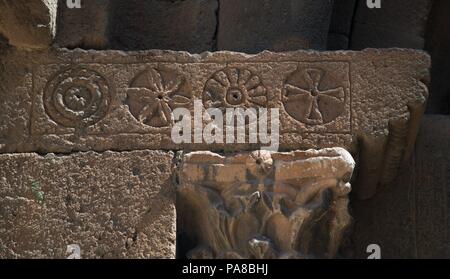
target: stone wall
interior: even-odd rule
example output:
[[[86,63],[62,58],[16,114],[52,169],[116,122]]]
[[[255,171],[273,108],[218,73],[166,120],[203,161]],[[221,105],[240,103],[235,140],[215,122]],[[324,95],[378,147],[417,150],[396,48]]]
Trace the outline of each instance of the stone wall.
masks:
[[[64,0],[0,1],[0,212],[0,257],[67,257],[67,244],[81,245],[84,258],[119,257],[166,258],[181,257],[253,257],[258,258],[367,257],[366,246],[373,243],[381,246],[383,258],[423,258],[450,257],[446,198],[450,191],[448,178],[450,113],[450,32],[447,12],[450,8],[448,0],[382,0],[382,9],[368,9],[365,0],[292,0],[280,1],[258,0],[95,0],[81,1],[81,8],[69,8]],[[280,154],[237,156],[238,152],[259,150],[259,145],[208,146],[175,145],[170,141],[167,115],[174,107],[162,104],[159,117],[141,116],[146,104],[140,96],[153,88],[148,81],[160,76],[159,91],[172,90],[180,104],[193,109],[192,97],[201,99],[205,107],[228,107],[234,104],[226,101],[235,76],[237,85],[246,84],[238,92],[247,106],[282,108],[283,132]],[[277,176],[279,160],[302,166],[317,157],[325,161],[342,154],[335,150],[301,153],[308,148],[345,148],[357,162],[353,179],[334,173],[321,164],[324,179],[306,183],[312,173]],[[313,201],[325,208],[322,229],[334,222],[340,224],[332,236],[343,240],[343,245],[318,233],[327,247],[308,240],[308,234],[318,234],[314,226],[307,226],[302,234],[292,230],[291,220],[308,222],[316,213],[304,213],[310,205],[309,194],[314,195]],[[186,220],[205,221],[202,213],[175,213],[175,189],[180,190],[178,207],[193,211],[201,203],[211,214],[226,215],[227,228],[235,228],[235,238],[225,235],[220,225],[204,231],[187,229]],[[75,105],[67,101],[60,107],[57,98],[68,83],[89,89],[82,94],[100,92],[101,98],[80,115],[70,114]],[[228,173],[229,169],[217,165],[239,165],[249,173],[242,176],[234,169],[235,176],[210,180],[206,173],[186,173],[182,166]],[[325,201],[337,199],[338,186],[352,182],[352,193],[344,192],[340,210]],[[326,185],[307,194],[289,190],[305,187],[309,183]],[[428,72],[430,59],[420,51],[392,49],[363,49],[394,47],[426,50],[431,54],[431,77]],[[284,200],[264,199],[264,195],[277,196],[284,191],[296,197]],[[301,235],[303,243],[311,243],[312,250],[305,249],[295,241],[281,241]],[[233,183],[256,186],[254,196],[238,187]],[[260,229],[262,220],[285,229]],[[209,204],[222,199],[226,210],[213,209]],[[329,101],[319,101],[314,94],[323,92],[330,94]],[[186,154],[171,152],[207,150],[217,153]],[[310,111],[303,106],[308,99],[294,94],[313,97]],[[299,50],[355,50],[359,52],[320,52]],[[202,198],[193,189],[215,193]],[[229,193],[239,191],[239,207]],[[259,186],[266,177],[274,187]],[[252,224],[246,232],[238,222]],[[250,161],[260,155],[265,164]],[[352,227],[347,219],[348,210],[354,219]],[[215,51],[239,51],[255,55]],[[340,157],[342,162],[353,163],[345,156]],[[241,240],[242,236],[252,239],[248,244]],[[425,120],[419,120],[426,109]]]

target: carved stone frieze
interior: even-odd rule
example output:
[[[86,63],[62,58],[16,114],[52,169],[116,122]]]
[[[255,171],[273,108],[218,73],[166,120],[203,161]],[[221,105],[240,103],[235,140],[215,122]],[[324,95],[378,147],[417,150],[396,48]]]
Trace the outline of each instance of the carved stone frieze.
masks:
[[[217,143],[195,142],[176,144],[170,136],[175,120],[171,113],[177,108],[183,108],[194,114],[197,99],[202,111],[213,108],[223,111],[230,108],[278,109],[280,125],[279,149],[284,150],[339,147],[345,148],[360,159],[359,186],[355,190],[362,199],[375,194],[377,185],[389,183],[394,178],[399,167],[411,153],[428,93],[430,58],[422,51],[399,49],[329,52],[301,51],[281,53],[264,52],[254,55],[229,52],[220,52],[192,55],[185,52],[161,51],[124,52],[118,51],[89,51],[73,50],[25,51],[10,49],[2,56],[0,96],[0,152],[55,152],[156,149],[171,150],[193,150],[230,151],[255,150],[265,145],[260,143]],[[203,118],[203,129],[208,122]]]

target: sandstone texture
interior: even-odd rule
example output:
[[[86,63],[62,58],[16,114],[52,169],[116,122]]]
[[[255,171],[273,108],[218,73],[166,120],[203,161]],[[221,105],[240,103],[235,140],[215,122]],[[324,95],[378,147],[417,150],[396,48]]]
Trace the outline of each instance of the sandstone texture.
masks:
[[[281,51],[304,49],[313,49],[322,50],[326,49],[328,30],[330,23],[333,1],[327,0],[306,1],[301,0],[268,1],[266,0],[220,0],[218,33],[217,40],[217,46],[218,50],[227,50],[240,51],[250,53],[256,53],[264,50]]]
[[[8,39],[10,44],[18,47],[27,48],[44,48],[49,46],[52,44],[56,29],[56,23],[58,0],[33,0],[27,1],[5,0],[0,2],[0,34],[3,34]]]
[[[92,152],[63,156],[51,154],[40,156],[36,154],[0,154],[0,258],[66,258],[71,251],[68,245],[79,245],[81,258],[175,258],[175,192],[171,182],[172,154],[156,151],[117,152],[107,152],[100,154]]]
[[[183,157],[179,170],[178,189],[179,196],[178,213],[180,226],[179,230],[187,234],[196,246],[186,254],[190,258],[243,258],[262,259],[285,258],[328,258],[335,257],[343,236],[351,222],[351,218],[348,212],[348,194],[351,188],[349,183],[355,163],[348,152],[340,148],[282,153],[262,151],[225,156],[210,152],[195,152],[187,154]]]

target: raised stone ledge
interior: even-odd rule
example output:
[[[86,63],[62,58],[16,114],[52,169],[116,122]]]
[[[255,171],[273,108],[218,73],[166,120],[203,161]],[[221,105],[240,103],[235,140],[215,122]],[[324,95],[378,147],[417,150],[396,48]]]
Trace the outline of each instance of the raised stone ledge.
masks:
[[[254,150],[261,146],[253,144],[174,144],[170,136],[172,123],[170,112],[176,105],[193,110],[193,99],[202,100],[204,107],[234,107],[226,100],[229,89],[236,85],[243,97],[240,107],[280,108],[280,150],[343,147],[360,159],[360,178],[366,182],[360,192],[361,197],[372,196],[379,182],[386,183],[392,180],[400,164],[411,152],[428,92],[426,85],[429,79],[430,57],[422,51],[399,49],[330,52],[300,51],[281,53],[264,52],[254,55],[229,52],[204,53],[200,55],[192,55],[186,52],[161,51],[157,50],[137,52],[107,51],[56,50],[27,52],[11,49],[1,58],[0,89],[0,152],[50,152],[67,153],[75,151],[135,150],[140,149],[231,151]],[[75,85],[92,102],[75,116],[72,112],[76,105],[58,101],[58,96],[65,96]],[[144,119],[138,115],[144,105],[161,101],[162,113]],[[167,100],[157,101],[155,97],[155,85],[170,95]],[[99,94],[92,100],[93,91]]]

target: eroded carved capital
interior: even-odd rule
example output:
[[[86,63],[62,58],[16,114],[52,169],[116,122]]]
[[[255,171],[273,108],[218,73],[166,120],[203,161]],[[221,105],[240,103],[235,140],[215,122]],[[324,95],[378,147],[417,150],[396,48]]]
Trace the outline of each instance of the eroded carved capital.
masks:
[[[351,155],[342,148],[326,149],[280,153],[265,151],[258,151],[230,156],[223,156],[210,152],[193,152],[184,156],[179,169],[179,213],[181,217],[181,230],[196,242],[197,246],[186,254],[191,258],[253,258],[257,259],[278,258],[328,258],[335,257],[346,229],[351,222],[351,218],[348,212],[348,194],[351,188],[349,183],[355,164]]]

